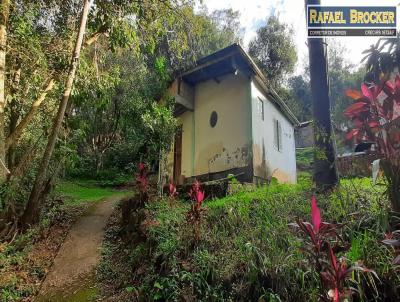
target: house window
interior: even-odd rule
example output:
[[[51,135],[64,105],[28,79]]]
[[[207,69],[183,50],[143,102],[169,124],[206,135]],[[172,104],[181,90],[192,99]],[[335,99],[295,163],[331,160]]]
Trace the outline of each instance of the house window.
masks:
[[[217,115],[216,111],[214,111],[211,113],[210,120],[210,125],[213,129],[215,127],[218,119],[218,115]]]
[[[275,148],[279,151],[282,151],[282,129],[280,121],[276,119],[273,120],[274,126],[273,125],[274,131],[274,144]]]
[[[262,101],[259,97],[258,99],[258,113],[262,121],[264,121],[264,104],[263,99]]]

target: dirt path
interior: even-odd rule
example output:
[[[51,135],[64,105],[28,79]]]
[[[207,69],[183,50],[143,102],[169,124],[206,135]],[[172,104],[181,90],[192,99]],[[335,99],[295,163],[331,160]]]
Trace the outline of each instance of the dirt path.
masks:
[[[41,287],[40,293],[34,301],[38,302],[53,301],[92,301],[87,297],[78,298],[78,296],[94,295],[96,291],[93,285],[94,283],[93,278],[94,270],[100,259],[100,248],[104,233],[104,228],[116,204],[121,198],[121,196],[115,196],[96,203],[88,209],[87,213],[79,219],[77,223],[72,227],[67,237],[54,261],[54,263]],[[72,296],[77,296],[73,299]]]

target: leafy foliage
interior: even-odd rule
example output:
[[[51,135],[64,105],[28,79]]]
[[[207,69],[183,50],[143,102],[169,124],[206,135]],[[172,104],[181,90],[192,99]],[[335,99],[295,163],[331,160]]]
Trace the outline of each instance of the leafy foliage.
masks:
[[[354,127],[348,134],[347,138],[351,140],[354,136],[358,141],[370,141],[376,143],[380,154],[386,158],[395,160],[398,156],[400,139],[397,121],[400,117],[400,98],[399,94],[400,88],[400,77],[397,76],[394,83],[387,81],[381,85],[375,85],[367,86],[367,84],[362,84],[361,88],[361,92],[350,89],[346,91],[346,95],[357,101],[344,110],[344,114],[353,121]]]
[[[297,118],[302,121],[309,121],[312,117],[312,99],[310,85],[309,81],[305,79],[305,77],[301,75],[297,75],[288,79],[288,89],[289,87],[288,96],[288,104],[295,113]]]
[[[381,82],[380,84],[362,84],[361,88],[361,92],[350,89],[346,91],[347,96],[355,100],[357,100],[344,111],[345,116],[352,120],[353,124],[353,128],[348,132],[347,137],[348,140],[355,138],[357,142],[365,141],[374,143],[377,149],[378,154],[382,157],[381,162],[385,177],[388,181],[387,192],[392,203],[392,207],[394,211],[400,211],[399,196],[400,181],[398,176],[400,167],[400,130],[399,126],[400,116],[400,98],[399,94],[400,88],[400,77],[396,76],[394,82],[388,81]]]
[[[380,39],[368,49],[363,52],[365,55],[362,61],[365,62],[366,68],[367,73],[365,78],[367,82],[371,82],[378,83],[389,79],[390,75],[394,70],[400,66],[400,50],[399,46],[400,40],[398,37],[391,39]]]
[[[249,43],[249,54],[253,57],[260,68],[266,74],[267,78],[275,87],[279,87],[280,84],[289,73],[293,72],[297,59],[296,50],[292,36],[294,32],[285,24],[280,22],[276,16],[270,16],[266,23],[266,25],[258,29],[256,38]]]
[[[343,116],[343,111],[348,105],[348,100],[343,91],[352,87],[361,85],[365,72],[365,67],[358,67],[348,61],[346,57],[347,49],[338,39],[329,38],[326,42],[327,44],[327,51],[329,84],[332,118],[332,122],[336,133],[336,139],[340,150],[344,147],[345,139],[341,134],[341,130],[348,126],[348,119]],[[309,68],[307,64],[299,75],[292,76],[288,79],[287,88],[281,88],[279,91],[282,96],[285,96],[287,103],[300,121],[308,121],[312,119],[312,105],[311,88],[309,76]]]

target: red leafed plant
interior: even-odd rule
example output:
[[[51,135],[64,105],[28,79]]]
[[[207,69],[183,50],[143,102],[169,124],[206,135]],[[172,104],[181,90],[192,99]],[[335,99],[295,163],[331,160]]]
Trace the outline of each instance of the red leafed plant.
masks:
[[[169,192],[169,196],[172,200],[173,199],[177,196],[177,192],[176,187],[172,182],[170,184],[169,182],[168,188]]]
[[[299,221],[292,225],[299,228],[311,241],[306,242],[302,250],[311,256],[311,262],[314,266],[316,271],[319,275],[322,285],[321,300],[326,301],[340,302],[352,295],[351,289],[345,287],[346,280],[351,272],[356,270],[365,272],[370,270],[360,266],[348,266],[344,258],[338,261],[336,257],[335,252],[346,250],[348,246],[338,246],[337,241],[342,241],[338,233],[339,225],[322,222],[320,210],[317,205],[316,197],[312,197],[311,202],[311,222]],[[332,249],[331,241],[335,241],[335,245]]]
[[[361,84],[361,92],[352,89],[346,90],[346,95],[356,101],[344,111],[344,115],[351,119],[353,126],[349,131],[346,138],[349,140],[354,139],[358,142],[364,142],[366,141],[376,143],[377,151],[381,158],[380,165],[384,171],[384,175],[388,183],[387,192],[392,204],[392,209],[397,212],[400,212],[400,77],[397,75],[394,81],[386,80],[380,84],[368,83]]]
[[[171,207],[172,205],[172,204],[178,194],[177,191],[176,187],[171,181],[168,186],[168,194],[170,205]]]
[[[393,259],[393,264],[397,266],[400,266],[400,230],[398,230],[385,235],[385,240],[383,240],[383,243],[387,245],[392,246],[395,252],[396,256],[394,260]]]
[[[337,259],[335,254],[330,244],[327,243],[329,255],[329,264],[324,271],[320,272],[320,276],[323,283],[326,288],[329,289],[328,294],[329,299],[335,302],[344,301],[348,301],[348,299],[352,294],[352,290],[345,287],[345,283],[347,279],[353,271],[369,272],[375,274],[373,271],[359,265],[348,266],[345,258]]]
[[[304,249],[314,258],[317,268],[319,269],[323,266],[320,262],[320,256],[326,242],[329,237],[334,238],[339,238],[337,230],[339,226],[321,221],[321,216],[319,208],[318,209],[316,198],[312,196],[311,203],[311,219],[312,223],[298,220],[296,225],[311,239],[311,244],[306,246]]]
[[[136,183],[139,190],[139,194],[140,202],[144,203],[148,201],[148,192],[149,186],[148,173],[146,165],[143,163],[139,163],[138,166],[138,172],[136,175]]]
[[[193,227],[193,231],[195,240],[198,241],[200,240],[200,232],[202,217],[204,213],[204,208],[202,208],[202,204],[205,197],[204,189],[202,190],[200,182],[196,180],[192,185],[189,194],[192,202],[191,207],[187,214],[187,220]]]

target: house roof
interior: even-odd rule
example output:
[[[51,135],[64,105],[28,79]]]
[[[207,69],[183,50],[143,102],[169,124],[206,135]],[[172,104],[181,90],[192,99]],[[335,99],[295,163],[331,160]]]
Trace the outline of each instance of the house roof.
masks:
[[[250,76],[254,76],[256,81],[269,97],[268,99],[274,102],[281,112],[297,127],[300,123],[286,104],[274,90],[273,88],[269,86],[268,80],[249,55],[240,45],[235,43],[225,48],[198,60],[195,66],[184,72],[179,76],[188,83],[192,85],[211,79],[215,79],[226,74],[233,73],[238,70]]]

